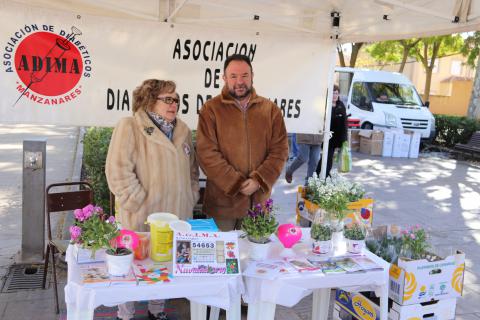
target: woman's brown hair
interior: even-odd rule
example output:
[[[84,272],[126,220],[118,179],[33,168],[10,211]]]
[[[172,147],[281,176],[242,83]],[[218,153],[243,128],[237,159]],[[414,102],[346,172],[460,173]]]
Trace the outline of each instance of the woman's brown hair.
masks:
[[[171,93],[175,92],[176,88],[176,84],[172,81],[167,80],[147,79],[139,86],[133,91],[133,107],[132,109],[134,114],[141,109],[148,110],[156,103],[158,95],[166,93]]]

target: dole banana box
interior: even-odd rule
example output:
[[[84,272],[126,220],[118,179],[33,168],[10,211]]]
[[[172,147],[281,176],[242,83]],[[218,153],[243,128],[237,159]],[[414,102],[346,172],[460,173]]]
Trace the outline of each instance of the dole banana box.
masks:
[[[426,302],[433,300],[440,300],[459,297],[462,295],[463,287],[465,264],[465,254],[457,250],[457,253],[437,261],[428,261],[424,259],[406,261],[400,258],[397,266],[392,264],[389,271],[390,278],[389,283],[389,297],[401,305],[408,305]]]

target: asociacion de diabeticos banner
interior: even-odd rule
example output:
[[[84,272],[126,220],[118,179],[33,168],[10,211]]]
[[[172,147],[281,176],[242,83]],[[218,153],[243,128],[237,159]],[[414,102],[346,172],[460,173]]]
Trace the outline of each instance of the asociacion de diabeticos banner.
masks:
[[[329,67],[333,42],[312,37],[297,37],[290,35],[270,35],[252,31],[209,29],[204,27],[132,20],[125,20],[67,13],[29,7],[24,5],[3,5],[0,9],[0,42],[1,58],[0,81],[0,123],[23,123],[113,127],[121,118],[132,114],[132,90],[145,79],[151,78],[175,80],[180,97],[179,115],[193,130],[196,126],[199,111],[205,101],[220,92],[223,85],[223,62],[228,55],[235,53],[247,54],[251,59],[254,71],[254,86],[259,94],[272,100],[281,108],[289,132],[304,132],[315,133],[322,129]]]

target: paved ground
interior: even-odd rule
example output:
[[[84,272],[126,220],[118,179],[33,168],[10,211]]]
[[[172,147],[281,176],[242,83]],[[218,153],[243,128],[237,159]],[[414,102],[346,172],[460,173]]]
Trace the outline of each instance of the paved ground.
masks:
[[[441,252],[459,248],[466,252],[467,260],[464,295],[457,303],[457,319],[467,320],[480,319],[480,221],[480,168],[473,165],[448,159],[440,154],[414,159],[399,159],[368,157],[355,153],[353,171],[347,175],[356,181],[362,183],[376,201],[375,206],[374,224],[397,223],[401,225],[407,225],[419,223],[430,229],[432,241]],[[13,257],[20,248],[21,236],[21,177],[22,141],[31,137],[47,137],[47,183],[70,180],[79,174],[78,155],[76,147],[79,134],[78,128],[70,127],[18,125],[7,126],[0,127],[0,244],[0,277],[4,276],[13,262]],[[11,320],[36,319],[34,320],[57,319],[53,306],[53,291],[51,287],[47,290],[35,290],[19,293],[0,293],[0,319]],[[296,195],[295,183],[301,184],[306,171],[304,166],[294,174],[294,184],[288,185],[282,177],[275,186],[273,197],[281,209],[280,221],[293,221]],[[294,320],[310,318],[311,297],[307,297],[292,309],[277,307],[276,319]],[[187,305],[180,301],[175,304],[180,308]],[[61,271],[64,280],[65,278],[65,271]]]

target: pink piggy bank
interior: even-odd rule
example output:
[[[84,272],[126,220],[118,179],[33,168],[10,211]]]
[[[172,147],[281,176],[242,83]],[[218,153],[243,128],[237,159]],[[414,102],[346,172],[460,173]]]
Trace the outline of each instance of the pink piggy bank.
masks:
[[[302,233],[301,228],[293,224],[283,224],[278,227],[277,235],[279,239],[286,249],[287,248],[292,248],[292,246],[300,240],[302,236]]]

